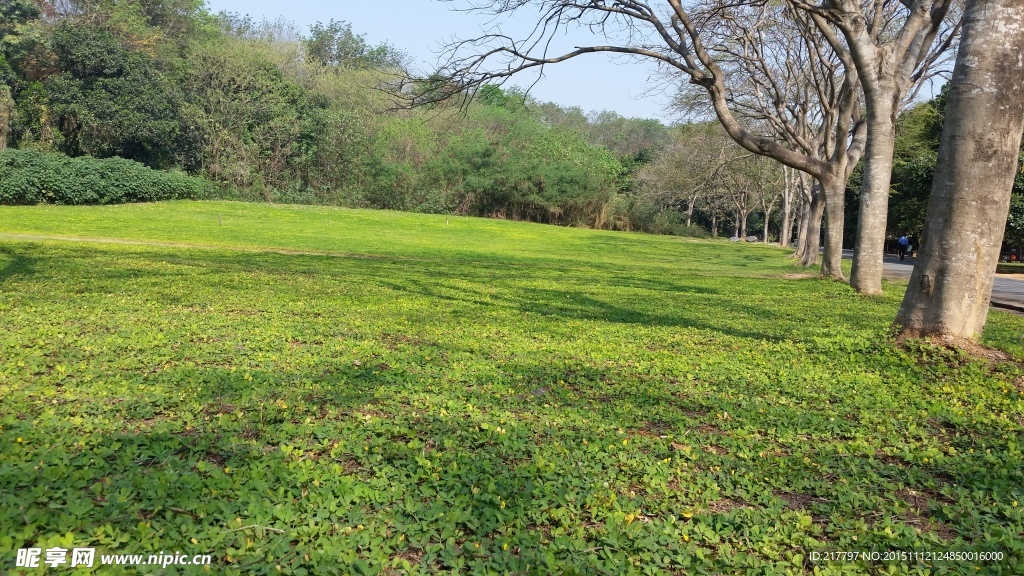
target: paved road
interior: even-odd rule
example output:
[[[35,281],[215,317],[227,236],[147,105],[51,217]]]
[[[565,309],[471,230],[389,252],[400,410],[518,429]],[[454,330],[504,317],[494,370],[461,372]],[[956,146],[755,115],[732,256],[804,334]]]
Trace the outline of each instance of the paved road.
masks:
[[[1015,309],[1024,312],[1024,277],[1017,279],[1002,275],[995,278],[991,300],[994,306]],[[886,255],[884,259],[884,272],[887,277],[909,279],[916,260],[909,258],[901,262],[898,257]],[[844,250],[843,255],[846,260],[852,258],[852,251]]]

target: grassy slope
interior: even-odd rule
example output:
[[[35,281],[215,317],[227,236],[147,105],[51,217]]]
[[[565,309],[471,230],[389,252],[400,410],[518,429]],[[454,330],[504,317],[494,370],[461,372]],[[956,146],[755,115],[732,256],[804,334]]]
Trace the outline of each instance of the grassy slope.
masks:
[[[926,348],[910,353],[893,348],[887,332],[903,287],[889,283],[885,298],[861,299],[838,283],[780,278],[795,271],[781,249],[491,221],[398,213],[224,203],[171,203],[87,208],[0,207],[0,233],[116,238],[203,245],[193,248],[0,239],[0,452],[0,561],[7,570],[18,547],[62,544],[123,551],[213,553],[217,573],[232,565],[244,573],[419,571],[578,573],[759,572],[799,573],[810,569],[808,550],[996,548],[1010,556],[1001,563],[942,564],[953,573],[1024,573],[1021,434],[1024,424],[1020,368],[988,366]],[[1022,355],[1022,317],[992,313],[990,343]],[[326,254],[284,254],[252,247]]]

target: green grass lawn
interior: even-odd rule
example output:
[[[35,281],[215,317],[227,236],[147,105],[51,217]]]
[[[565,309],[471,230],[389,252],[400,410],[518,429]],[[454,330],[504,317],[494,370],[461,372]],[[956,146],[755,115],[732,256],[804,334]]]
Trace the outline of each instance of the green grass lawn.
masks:
[[[215,202],[99,207],[0,207],[0,572],[13,571],[19,547],[96,547],[99,552],[212,554],[211,573],[322,574],[687,574],[1024,573],[1024,371],[1017,364],[980,362],[922,344],[897,349],[889,329],[905,285],[887,282],[885,297],[863,298],[839,283],[801,277],[783,249],[708,241],[402,213]],[[996,551],[1005,558],[990,562],[812,563],[812,551]],[[1024,317],[993,311],[986,342],[1024,359]]]

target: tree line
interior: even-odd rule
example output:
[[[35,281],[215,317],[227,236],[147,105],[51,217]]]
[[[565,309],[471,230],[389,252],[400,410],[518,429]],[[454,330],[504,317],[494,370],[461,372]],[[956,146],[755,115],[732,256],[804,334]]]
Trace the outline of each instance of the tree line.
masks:
[[[258,21],[234,14],[210,14],[199,0],[116,2],[108,0],[13,0],[0,7],[0,146],[99,158],[122,157],[161,170],[179,170],[211,180],[229,197],[512,218],[549,223],[672,234],[748,236],[748,229],[764,241],[788,238],[780,229],[799,231],[801,199],[811,192],[806,178],[801,196],[799,175],[762,162],[734,144],[715,124],[696,122],[676,125],[536,101],[521,91],[487,84],[467,107],[402,109],[400,100],[382,89],[408,58],[389,44],[372,44],[343,21],[320,22],[304,32],[286,21]]]
[[[12,0],[0,6],[0,147],[59,153],[72,157],[127,158],[159,170],[178,170],[210,179],[228,197],[512,218],[559,224],[638,230],[679,231],[675,223],[633,194],[635,174],[670,138],[669,128],[657,120],[626,118],[611,112],[593,113],[534,100],[520,91],[488,86],[470,107],[405,110],[382,87],[403,65],[408,56],[388,44],[371,44],[347,23],[333,20],[302,31],[286,21],[258,21],[234,14],[211,14],[200,0],[143,0],[135,3],[106,0]]]

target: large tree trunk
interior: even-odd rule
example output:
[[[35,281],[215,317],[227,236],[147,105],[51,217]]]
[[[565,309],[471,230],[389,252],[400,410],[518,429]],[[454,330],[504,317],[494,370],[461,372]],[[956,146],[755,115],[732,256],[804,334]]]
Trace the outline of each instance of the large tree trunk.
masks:
[[[745,211],[742,211],[740,216],[741,220],[741,224],[739,237],[744,240],[747,236],[747,223],[749,212]]]
[[[881,85],[875,94],[867,97],[867,144],[859,208],[859,218],[854,250],[854,256],[850,282],[853,289],[864,294],[882,294],[883,261],[895,136],[895,125],[894,118],[896,106],[893,100],[894,87],[886,83]]]
[[[825,207],[825,197],[822,187],[819,182],[815,181],[811,189],[810,202],[808,208],[809,214],[806,232],[806,240],[802,262],[805,267],[815,266],[819,261],[819,253],[822,223]]]
[[[839,280],[845,280],[841,265],[842,261],[842,243],[843,239],[845,184],[843,180],[837,178],[822,183],[827,221],[821,273],[822,278],[831,278]]]
[[[945,121],[918,260],[895,322],[901,329],[901,337],[939,336],[954,340],[977,338],[985,325],[995,270],[1007,217],[1024,124],[1024,4],[1020,0],[967,0],[962,38],[950,85]]]

